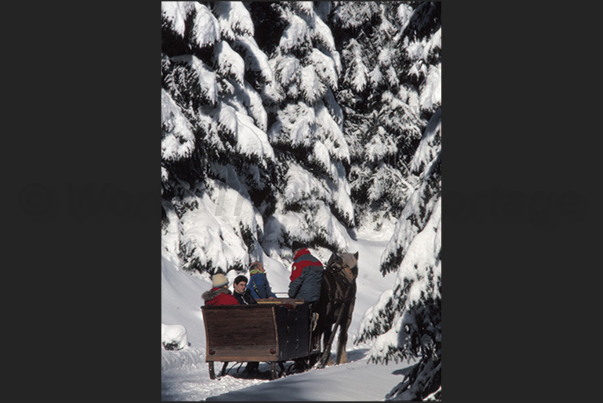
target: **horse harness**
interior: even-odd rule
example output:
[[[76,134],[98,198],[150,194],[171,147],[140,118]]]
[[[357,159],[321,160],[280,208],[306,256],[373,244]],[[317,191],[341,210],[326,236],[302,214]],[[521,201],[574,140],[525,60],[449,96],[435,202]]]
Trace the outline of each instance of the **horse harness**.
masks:
[[[346,264],[342,262],[341,258],[337,259],[343,264],[339,265],[335,265],[335,262],[329,262],[325,270],[331,273],[336,283],[339,282],[345,284],[344,290],[352,286],[355,280],[356,276],[351,268]],[[337,303],[345,303],[344,298],[340,297],[333,297],[330,302]],[[331,284],[327,281],[327,285],[331,288]],[[329,295],[333,295],[330,292]]]

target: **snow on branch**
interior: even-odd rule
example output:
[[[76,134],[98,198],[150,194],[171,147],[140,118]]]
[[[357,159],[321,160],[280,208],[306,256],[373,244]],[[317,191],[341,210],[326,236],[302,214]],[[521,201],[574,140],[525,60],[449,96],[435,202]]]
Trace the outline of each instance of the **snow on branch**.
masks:
[[[179,235],[180,255],[184,262],[183,268],[190,270],[208,271],[212,273],[218,270],[225,272],[232,269],[242,271],[250,262],[250,250],[243,240],[242,228],[249,228],[253,232],[262,225],[261,216],[249,199],[234,188],[218,180],[208,179],[207,187],[201,186],[188,189],[182,198],[174,201],[174,205],[179,214]]]
[[[310,30],[305,20],[295,15],[290,15],[290,24],[285,29],[279,43],[279,47],[284,54],[288,53],[295,49],[302,47],[305,44],[310,42]]]
[[[362,48],[355,39],[351,39],[348,46],[343,50],[342,54],[345,60],[347,60],[348,66],[344,75],[344,82],[352,86],[353,89],[357,92],[361,92],[365,89],[368,82],[369,70],[364,61],[364,57],[362,52]]]
[[[345,2],[340,2],[340,3],[333,12],[333,18],[334,23],[346,29],[359,27],[371,20],[372,16],[379,11],[379,6],[377,2],[350,2],[349,4],[345,4]]]
[[[262,165],[265,165],[264,159],[275,160],[274,152],[267,138],[267,134],[258,128],[251,117],[236,110],[235,108],[222,102],[219,107],[218,114],[219,127],[227,132],[234,138],[236,145],[236,150],[240,153],[248,156],[255,155],[260,159]]]
[[[255,90],[246,80],[245,83],[245,98],[244,103],[249,113],[253,118],[257,127],[264,132],[267,130],[267,113],[262,102],[261,96]]]
[[[162,131],[163,138],[161,144],[162,158],[169,161],[178,160],[190,156],[194,148],[195,142],[194,136],[187,120],[178,106],[164,89],[161,90],[161,109]]]
[[[424,228],[432,213],[435,203],[439,199],[441,191],[440,170],[440,153],[436,158],[427,165],[423,173],[423,179],[421,184],[416,191],[414,191],[408,200],[394,229],[394,233],[386,246],[380,260],[380,265],[382,273],[390,272],[396,269],[406,253],[415,236]]]
[[[299,80],[300,70],[300,64],[298,59],[289,55],[284,57],[278,57],[274,59],[275,66],[276,76],[280,85],[283,87],[286,87],[293,83],[297,82]]]
[[[317,100],[321,98],[325,95],[327,87],[322,83],[317,74],[313,65],[309,65],[302,68],[301,73],[300,85],[300,89],[305,100],[309,104],[313,104],[317,102]]]
[[[172,29],[182,37],[184,37],[185,27],[185,23],[187,16],[194,8],[193,3],[185,2],[161,2],[162,15],[165,19],[171,23]]]
[[[427,164],[435,158],[441,149],[441,109],[438,109],[432,116],[427,125],[424,134],[411,162],[411,166],[410,167],[412,172],[417,173],[421,172]]]
[[[412,65],[409,72],[412,76],[419,78],[428,74],[428,59],[437,51],[441,50],[441,27],[430,37],[419,40],[415,40],[408,44],[405,48],[407,55],[412,61]]]
[[[242,48],[245,54],[244,59],[246,63],[246,67],[259,73],[263,77],[266,82],[272,82],[274,79],[274,75],[267,56],[264,52],[260,50],[254,38],[249,36],[237,37],[233,45],[233,46]]]
[[[417,345],[411,346],[411,335],[420,327],[416,322],[417,316],[410,313],[412,309],[429,301],[436,301],[440,299],[441,269],[441,198],[437,199],[426,226],[413,239],[398,269],[392,290],[384,292],[375,306],[366,312],[362,320],[361,335],[358,341],[365,341],[375,337],[375,341],[368,354],[370,360],[376,362],[387,361],[392,359],[416,357]]]
[[[292,6],[301,13],[311,17],[314,16],[314,2],[310,1],[294,1],[293,3],[292,1]]]
[[[199,83],[201,90],[201,95],[208,100],[214,106],[218,100],[218,88],[216,80],[216,73],[209,68],[205,63],[193,55],[172,56],[171,60],[178,63],[185,63],[195,71],[199,79]]]
[[[316,132],[317,136],[323,140],[329,151],[332,156],[339,161],[343,161],[350,162],[350,151],[343,132],[323,102],[319,100],[314,109],[315,109],[316,125],[317,123]]]
[[[309,148],[313,142],[313,135],[315,128],[315,120],[316,118],[314,108],[310,107],[301,101],[296,104],[288,104],[284,109],[277,111],[277,122],[271,126],[268,134],[271,140],[278,144],[289,144],[294,147],[304,146]]]
[[[412,7],[405,3],[399,5],[396,11],[396,17],[400,23],[399,32],[404,32],[410,21],[413,11]]]
[[[242,57],[238,53],[234,51],[226,41],[221,41],[214,47],[214,59],[217,65],[218,72],[227,77],[233,77],[238,83],[242,85],[244,81],[245,63]]]
[[[249,12],[242,2],[236,1],[220,1],[214,3],[214,12],[218,15],[218,19],[220,27],[220,31],[222,36],[227,39],[233,41],[239,36],[254,36],[254,25]]]
[[[296,203],[303,200],[314,199],[321,199],[330,202],[331,198],[331,193],[324,183],[300,165],[296,163],[291,163],[287,172],[286,179],[286,186],[284,192],[284,197],[287,202]]]
[[[335,42],[330,28],[317,16],[314,19],[314,27],[312,36],[315,41],[320,44],[328,51],[335,51]]]
[[[337,87],[338,77],[335,62],[332,57],[327,55],[318,49],[314,48],[310,54],[309,59],[313,66],[317,74],[320,78],[322,82],[327,84],[332,90],[337,90],[338,86]]]
[[[427,77],[425,83],[422,85],[420,95],[420,101],[421,107],[425,110],[433,110],[438,107],[441,103],[441,63],[436,66],[430,66],[427,72]]]
[[[221,39],[220,30],[220,25],[218,21],[207,7],[197,2],[193,2],[196,12],[196,17],[193,23],[192,38],[195,44],[202,48],[212,45]]]

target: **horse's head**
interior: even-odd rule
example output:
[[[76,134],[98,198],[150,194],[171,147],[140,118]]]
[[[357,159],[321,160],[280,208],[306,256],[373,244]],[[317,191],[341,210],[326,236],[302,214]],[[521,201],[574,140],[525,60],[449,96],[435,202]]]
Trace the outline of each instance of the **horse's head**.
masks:
[[[334,269],[336,271],[338,271],[346,267],[347,267],[353,271],[355,276],[357,272],[358,259],[359,253],[357,252],[353,254],[345,252],[343,253],[339,253],[333,252],[327,263],[327,267]]]
[[[356,254],[346,253],[342,253],[340,256],[343,262],[343,264],[351,269],[357,268],[359,252],[354,253]]]
[[[353,268],[357,266],[358,259],[359,253],[357,252],[353,254],[345,252],[343,253],[339,253],[333,252],[327,263],[327,267],[332,267],[338,269],[345,267]]]

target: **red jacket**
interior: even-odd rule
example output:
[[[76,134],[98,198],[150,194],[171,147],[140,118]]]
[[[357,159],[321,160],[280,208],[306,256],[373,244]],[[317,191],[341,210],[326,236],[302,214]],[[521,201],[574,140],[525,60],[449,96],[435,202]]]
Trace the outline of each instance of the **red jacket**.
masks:
[[[292,265],[292,271],[290,277],[290,281],[292,282],[299,277],[304,269],[309,266],[319,266],[322,270],[323,266],[322,264],[318,259],[312,255],[307,248],[305,248],[298,251],[294,256],[294,261]]]
[[[323,269],[322,263],[307,250],[309,249],[305,248],[300,250],[295,254],[290,277],[291,281],[289,285],[288,296],[292,298],[304,299],[308,302],[315,302],[319,300],[322,285]]]
[[[230,290],[226,288],[222,287],[215,287],[202,294],[202,297],[205,301],[205,305],[209,306],[230,305],[239,305],[239,303]]]

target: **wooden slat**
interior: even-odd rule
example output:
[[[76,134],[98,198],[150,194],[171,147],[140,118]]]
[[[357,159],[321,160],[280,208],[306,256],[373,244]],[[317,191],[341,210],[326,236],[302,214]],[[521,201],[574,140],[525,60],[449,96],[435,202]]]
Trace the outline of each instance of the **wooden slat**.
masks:
[[[206,334],[210,343],[209,347],[240,345],[252,346],[253,345],[275,345],[275,328],[272,310],[271,306],[262,307],[261,309],[255,309],[260,307],[233,306],[233,309],[208,309],[204,310],[204,320],[206,327]]]
[[[277,359],[276,345],[270,346],[233,346],[217,347],[213,348],[214,354],[206,353],[206,361],[272,361]],[[271,349],[275,351],[274,355],[270,352]]]
[[[238,305],[232,306],[202,307],[206,336],[206,361],[263,361],[286,360],[303,357],[309,355],[308,346],[309,322],[307,305],[290,304],[261,304],[249,306]]]
[[[278,298],[276,299],[256,299],[259,305],[260,304],[272,304],[276,305],[283,304],[289,304],[293,305],[295,304],[297,305],[302,304],[306,301],[304,299],[282,298]]]

